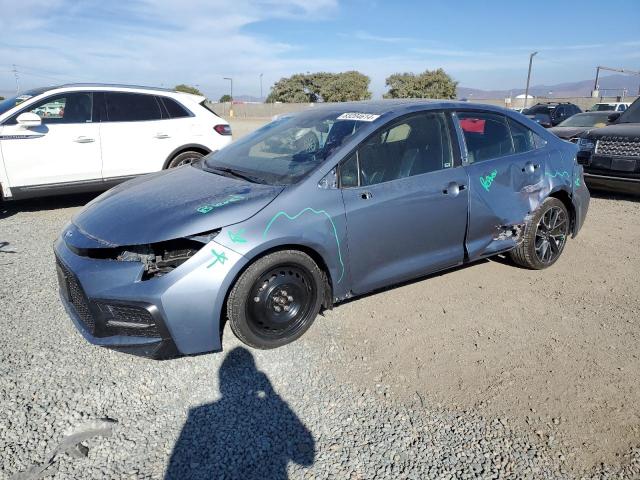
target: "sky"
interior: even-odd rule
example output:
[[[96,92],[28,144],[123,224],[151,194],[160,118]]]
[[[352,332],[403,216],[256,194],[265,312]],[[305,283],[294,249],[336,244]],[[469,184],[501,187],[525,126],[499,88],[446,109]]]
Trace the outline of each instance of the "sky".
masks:
[[[230,82],[223,77],[233,78],[234,95],[260,96],[260,74],[265,97],[275,80],[300,72],[359,70],[370,77],[374,98],[379,98],[385,90],[385,78],[392,73],[442,68],[463,86],[484,89],[524,88],[530,52],[538,51],[533,64],[532,85],[563,83],[594,78],[596,64],[640,71],[640,0],[607,0],[605,8],[600,0],[475,1],[343,0],[133,0],[121,1],[21,0],[0,0],[0,96],[16,91],[15,67],[21,89],[70,82],[100,82],[172,87],[180,83],[196,85],[213,100],[230,91]]]

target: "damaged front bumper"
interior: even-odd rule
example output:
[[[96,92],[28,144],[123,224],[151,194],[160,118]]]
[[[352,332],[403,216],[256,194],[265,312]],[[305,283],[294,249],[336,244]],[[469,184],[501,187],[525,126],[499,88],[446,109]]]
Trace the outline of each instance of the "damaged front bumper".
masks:
[[[141,262],[91,258],[80,254],[78,249],[64,241],[72,237],[76,243],[83,234],[71,224],[55,243],[54,249],[62,303],[76,327],[87,341],[93,344],[137,355],[159,359],[221,350],[221,317],[226,294],[231,283],[244,264],[244,257],[230,249],[212,241],[205,245],[191,258],[174,270],[158,278],[144,279],[145,267]],[[84,237],[79,243],[88,243],[94,240]]]

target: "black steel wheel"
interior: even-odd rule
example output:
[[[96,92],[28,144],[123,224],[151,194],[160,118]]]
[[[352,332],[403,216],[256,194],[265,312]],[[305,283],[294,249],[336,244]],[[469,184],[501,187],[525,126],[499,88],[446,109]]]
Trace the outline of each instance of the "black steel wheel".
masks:
[[[556,198],[550,197],[545,200],[526,223],[522,241],[510,254],[511,259],[516,263],[522,266],[533,269],[544,269],[554,264],[563,252],[570,230],[571,218],[563,202]]]
[[[262,258],[249,267],[240,277],[230,292],[227,307],[228,320],[235,335],[246,344],[256,348],[265,349],[273,348],[287,344],[300,337],[312,324],[320,309],[326,281],[324,274],[310,257],[303,252],[291,250],[272,253]]]

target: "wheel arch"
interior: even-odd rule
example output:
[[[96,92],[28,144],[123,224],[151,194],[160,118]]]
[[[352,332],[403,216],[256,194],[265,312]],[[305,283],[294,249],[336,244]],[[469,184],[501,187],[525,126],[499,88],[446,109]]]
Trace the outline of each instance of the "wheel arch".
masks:
[[[564,189],[559,189],[550,193],[548,197],[552,197],[557,199],[562,202],[569,213],[570,219],[570,230],[572,234],[572,237],[575,237],[576,231],[575,232],[576,223],[576,219],[577,215],[575,206],[574,206],[570,192]]]
[[[325,280],[325,290],[322,305],[323,309],[331,309],[333,306],[333,283],[328,266],[322,255],[315,249],[307,245],[296,243],[287,243],[274,246],[255,252],[251,257],[247,258],[245,264],[235,274],[226,291],[219,315],[219,336],[222,343],[223,331],[228,319],[226,313],[229,294],[240,277],[251,265],[261,258],[275,252],[287,250],[298,250],[308,255],[318,266],[324,274]]]
[[[168,168],[169,163],[173,160],[176,156],[188,151],[192,151],[200,153],[204,155],[211,153],[210,149],[203,145],[194,143],[183,145],[173,150],[166,159],[163,165],[163,170]]]

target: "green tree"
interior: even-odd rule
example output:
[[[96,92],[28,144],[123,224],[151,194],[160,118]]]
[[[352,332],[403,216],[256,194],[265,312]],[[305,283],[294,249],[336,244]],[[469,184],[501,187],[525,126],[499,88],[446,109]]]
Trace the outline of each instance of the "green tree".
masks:
[[[319,72],[307,74],[296,74],[280,80],[274,84],[269,95],[265,101],[269,102],[280,102],[295,103],[334,102],[370,99],[372,94],[368,91],[370,79],[361,73],[354,71],[338,73]]]
[[[371,98],[371,93],[368,89],[370,81],[369,77],[357,71],[350,71],[334,75],[324,80],[320,87],[320,95],[325,102],[341,102],[350,101],[367,100]]]
[[[5,97],[1,96],[0,97],[0,101],[5,100]]]
[[[397,73],[390,76],[386,79],[386,85],[389,89],[383,98],[417,98],[450,99],[456,98],[456,90],[458,82],[454,81],[443,69],[431,70],[427,70],[420,74],[408,73]]]
[[[219,103],[225,103],[230,102],[232,101],[232,97],[228,94],[225,94],[221,96],[219,100]]]
[[[180,84],[180,85],[175,86],[174,90],[181,92],[188,93],[196,95],[204,96],[204,95],[198,88],[184,84]]]

